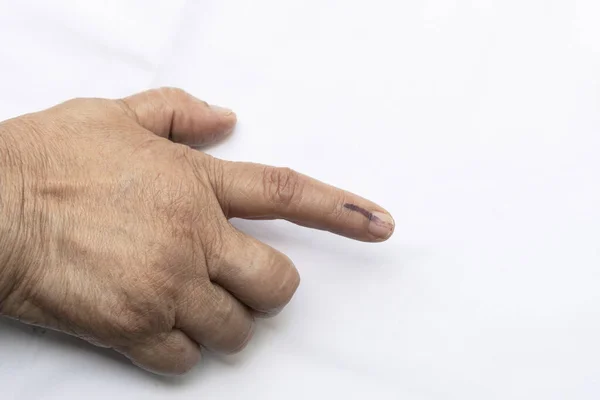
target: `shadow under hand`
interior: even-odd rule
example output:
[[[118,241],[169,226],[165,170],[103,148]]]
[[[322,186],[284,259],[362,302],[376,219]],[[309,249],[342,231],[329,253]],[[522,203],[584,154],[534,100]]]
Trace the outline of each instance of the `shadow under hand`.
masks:
[[[0,331],[11,333],[20,337],[26,337],[27,340],[36,341],[43,347],[63,349],[70,351],[75,350],[88,353],[91,358],[98,357],[107,362],[118,364],[120,368],[124,368],[135,377],[144,380],[152,380],[156,383],[171,385],[179,385],[184,383],[188,379],[190,374],[182,376],[162,376],[151,373],[140,368],[131,363],[129,359],[121,354],[109,348],[104,348],[93,345],[81,339],[53,330],[25,324],[9,318],[4,317],[0,317]],[[0,345],[3,340],[0,335]]]
[[[178,387],[188,385],[192,383],[197,384],[204,370],[209,369],[213,366],[230,368],[244,366],[261,347],[268,346],[268,331],[276,329],[278,324],[285,323],[279,316],[273,318],[257,320],[257,327],[254,338],[242,352],[231,355],[218,354],[202,348],[202,360],[199,365],[187,374],[180,376],[163,376],[154,374],[136,366],[127,358],[114,350],[95,346],[81,339],[54,330],[28,325],[12,319],[0,317],[0,332],[7,333],[11,336],[16,336],[38,344],[42,348],[64,349],[65,353],[74,351],[87,353],[91,359],[100,358],[99,362],[113,363],[118,365],[114,373],[119,374],[125,370],[132,378],[144,381],[150,380],[155,384]],[[0,336],[0,348],[6,337]]]

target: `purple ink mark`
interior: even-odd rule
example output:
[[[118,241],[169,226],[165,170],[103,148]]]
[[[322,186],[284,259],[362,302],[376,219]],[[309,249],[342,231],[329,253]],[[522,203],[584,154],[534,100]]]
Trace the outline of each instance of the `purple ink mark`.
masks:
[[[344,208],[348,209],[352,211],[357,212],[361,214],[370,221],[379,221],[379,218],[375,216],[370,212],[363,208],[353,204],[347,203],[345,205],[344,203]]]

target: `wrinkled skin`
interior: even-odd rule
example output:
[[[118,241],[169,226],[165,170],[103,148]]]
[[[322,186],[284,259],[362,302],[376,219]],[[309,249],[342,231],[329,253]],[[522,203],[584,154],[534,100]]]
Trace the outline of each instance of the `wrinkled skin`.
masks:
[[[82,338],[96,345],[116,349],[145,369],[162,374],[182,374],[191,368],[200,360],[200,346],[227,353],[241,350],[252,336],[254,317],[275,313],[287,304],[300,282],[298,271],[285,255],[235,229],[228,221],[232,217],[255,219],[282,218],[309,227],[332,231],[358,240],[375,242],[387,239],[393,231],[393,220],[380,206],[287,169],[218,160],[190,147],[211,143],[232,132],[237,119],[233,112],[206,104],[177,89],[162,88],[118,100],[94,99],[75,99],[44,111],[0,123],[0,314],[28,323],[62,331]]]

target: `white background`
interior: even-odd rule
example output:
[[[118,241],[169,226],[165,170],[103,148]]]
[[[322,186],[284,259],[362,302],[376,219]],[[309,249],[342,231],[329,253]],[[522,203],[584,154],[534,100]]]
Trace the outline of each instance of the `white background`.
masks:
[[[597,0],[351,0],[55,1],[0,1],[0,120],[42,108],[75,96],[117,97],[160,85],[180,86],[205,100],[234,108],[241,122],[235,136],[210,152],[218,157],[288,166],[377,201],[392,212],[397,222],[396,235],[386,244],[368,245],[281,223],[241,223],[237,225],[287,253],[299,268],[304,279],[295,299],[278,318],[260,323],[255,339],[242,354],[232,357],[207,356],[202,365],[181,379],[160,379],[138,370],[111,353],[52,332],[42,333],[12,322],[0,321],[0,399],[364,399],[599,399],[600,393],[600,4]]]

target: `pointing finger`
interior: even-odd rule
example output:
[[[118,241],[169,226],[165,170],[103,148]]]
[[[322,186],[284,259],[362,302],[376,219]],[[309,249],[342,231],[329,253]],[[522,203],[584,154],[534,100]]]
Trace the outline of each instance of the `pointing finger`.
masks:
[[[392,217],[386,210],[372,202],[354,194],[326,184],[286,168],[280,168],[248,163],[238,163],[215,160],[218,164],[219,177],[214,177],[217,196],[226,215],[231,218],[235,217],[251,219],[267,219],[282,218],[303,226],[324,230],[359,240],[371,242],[385,241],[392,235],[395,225]]]

